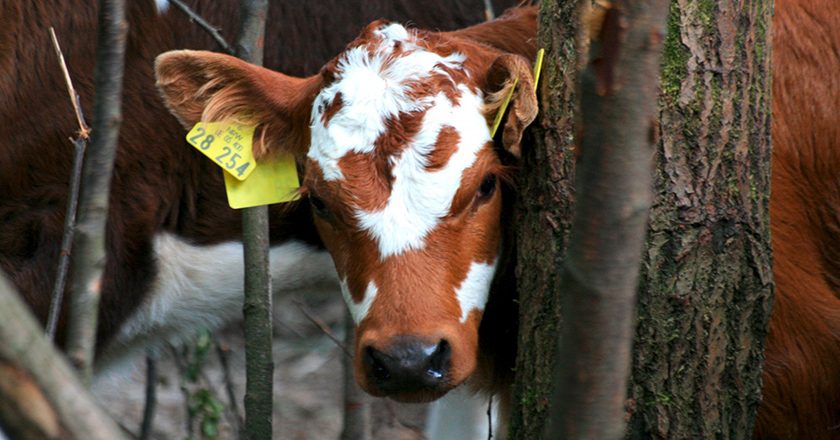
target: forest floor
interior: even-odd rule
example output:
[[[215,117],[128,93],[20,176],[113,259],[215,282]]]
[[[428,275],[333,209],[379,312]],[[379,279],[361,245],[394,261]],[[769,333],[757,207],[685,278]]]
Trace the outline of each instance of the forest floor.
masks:
[[[338,293],[314,297],[293,295],[276,300],[274,350],[274,439],[307,440],[338,439],[342,428],[343,384],[342,348],[314,323],[310,317],[322,321],[339,340],[343,340],[344,305]],[[217,439],[235,439],[237,419],[227,396],[228,382],[236,398],[240,415],[245,386],[244,345],[240,324],[234,324],[199,343],[188,344],[188,349],[163,351],[158,358],[157,403],[151,439],[172,440],[213,438],[201,433],[217,431]],[[135,434],[139,433],[145,401],[146,363],[140,358],[135,366],[97,382],[94,392],[105,407],[125,429]],[[406,440],[421,439],[428,404],[401,404],[390,400],[370,398],[372,402],[373,439]],[[226,382],[220,355],[227,359],[231,380]],[[188,422],[188,404],[191,400],[193,408],[192,424]],[[196,361],[196,352],[205,351],[204,361]],[[184,378],[194,372],[195,382]]]

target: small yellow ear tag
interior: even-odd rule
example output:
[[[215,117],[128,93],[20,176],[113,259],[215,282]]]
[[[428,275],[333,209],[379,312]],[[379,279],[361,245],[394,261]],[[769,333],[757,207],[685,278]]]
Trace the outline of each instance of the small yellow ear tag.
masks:
[[[518,83],[518,78],[515,77],[513,85],[499,108],[492,127],[491,130],[491,137],[495,137],[497,131],[503,117],[511,100],[516,87]],[[542,48],[538,50],[533,71],[534,81],[534,90],[536,91],[539,80],[545,49]]]
[[[187,135],[187,141],[218,165],[228,174],[239,180],[245,180],[253,172],[257,165],[253,157],[252,151],[253,137],[255,127],[227,122],[198,122]]]
[[[235,209],[293,201],[299,198],[299,182],[294,158],[290,155],[284,155],[272,161],[260,162],[256,168],[247,180],[241,181],[234,178],[228,173],[224,173],[225,183],[229,205]]]

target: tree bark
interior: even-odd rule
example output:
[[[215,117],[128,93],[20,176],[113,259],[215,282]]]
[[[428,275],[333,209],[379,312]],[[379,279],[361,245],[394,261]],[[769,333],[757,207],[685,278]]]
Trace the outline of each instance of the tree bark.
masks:
[[[578,200],[560,285],[565,321],[557,354],[554,397],[548,439],[619,439],[625,430],[623,416],[634,324],[637,281],[652,194],[652,176],[657,86],[650,78],[658,77],[668,0],[625,1],[597,6],[590,18],[591,43],[587,67],[581,76],[581,154],[576,177]]]
[[[515,215],[518,260],[516,270],[520,309],[519,335],[510,430],[511,439],[541,439],[550,401],[556,349],[561,320],[559,296],[557,290],[573,213],[574,193],[573,183],[576,148],[574,141],[574,128],[577,103],[577,70],[579,50],[576,46],[579,23],[578,2],[568,1],[544,0],[540,8],[539,27],[539,45],[547,50],[539,88],[540,110],[538,120],[529,130],[531,148],[523,149],[518,183],[519,195]]]
[[[269,223],[267,206],[243,209],[243,235],[245,278],[244,318],[246,361],[246,390],[244,399],[245,415],[245,438],[249,440],[267,439],[272,437],[273,386],[272,329],[272,302],[269,269]],[[253,64],[262,65],[263,59],[265,20],[267,15],[268,0],[242,0],[240,30],[234,46],[238,57]]]
[[[627,438],[749,438],[759,400],[763,344],[772,298],[772,277],[768,222],[770,141],[769,36],[772,2],[761,0],[713,2],[704,0],[674,0],[669,14],[661,76],[655,176],[655,195],[640,282],[637,325],[627,411]],[[574,155],[573,132],[576,14],[573,4],[546,0],[542,5],[539,38],[548,53],[541,90],[541,122],[532,128],[533,149],[523,152],[517,231],[519,260],[517,266],[520,300],[520,333],[511,428],[512,439],[541,439],[548,408],[548,378],[554,366],[555,344],[561,318],[558,281],[571,216]]]
[[[656,192],[640,286],[638,319],[629,402],[629,438],[750,438],[760,396],[764,341],[772,298],[772,278],[768,212],[770,159],[770,65],[769,46],[772,0],[733,1],[677,0],[672,3],[665,46],[660,101],[661,136],[657,157]]]
[[[29,310],[20,300],[20,296],[0,272],[0,354],[0,424],[10,438],[22,440],[66,439],[115,440],[126,439],[115,422],[97,406],[93,398],[78,379],[72,369],[45,336]]]

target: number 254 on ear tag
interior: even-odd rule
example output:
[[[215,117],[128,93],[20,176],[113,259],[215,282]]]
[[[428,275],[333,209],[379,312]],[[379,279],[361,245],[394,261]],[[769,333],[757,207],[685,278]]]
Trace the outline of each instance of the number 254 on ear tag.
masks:
[[[247,179],[257,166],[252,153],[252,144],[255,127],[227,122],[198,122],[187,135],[188,142],[218,165],[229,175],[240,181]]]
[[[236,209],[291,201],[299,198],[299,182],[294,158],[289,155],[284,155],[272,160],[259,162],[256,168],[247,180],[239,181],[226,172],[224,175],[229,205]]]

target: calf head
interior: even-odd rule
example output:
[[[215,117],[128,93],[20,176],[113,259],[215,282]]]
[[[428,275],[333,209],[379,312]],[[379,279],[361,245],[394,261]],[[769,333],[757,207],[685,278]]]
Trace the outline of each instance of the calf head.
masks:
[[[198,121],[237,120],[258,125],[258,140],[254,148],[258,161],[278,152],[292,152],[304,172],[302,190],[308,197],[318,231],[333,257],[345,299],[356,323],[355,376],[366,391],[405,401],[433,400],[464,381],[475,371],[478,355],[478,330],[500,254],[502,199],[499,184],[518,153],[522,130],[536,117],[536,102],[529,62],[523,56],[500,52],[454,32],[445,34],[411,30],[379,20],[369,25],[347,49],[310,78],[293,78],[216,53],[180,51],[160,55],[156,63],[158,86],[172,111],[188,128]],[[491,138],[489,126],[515,78],[519,82],[498,144]]]

